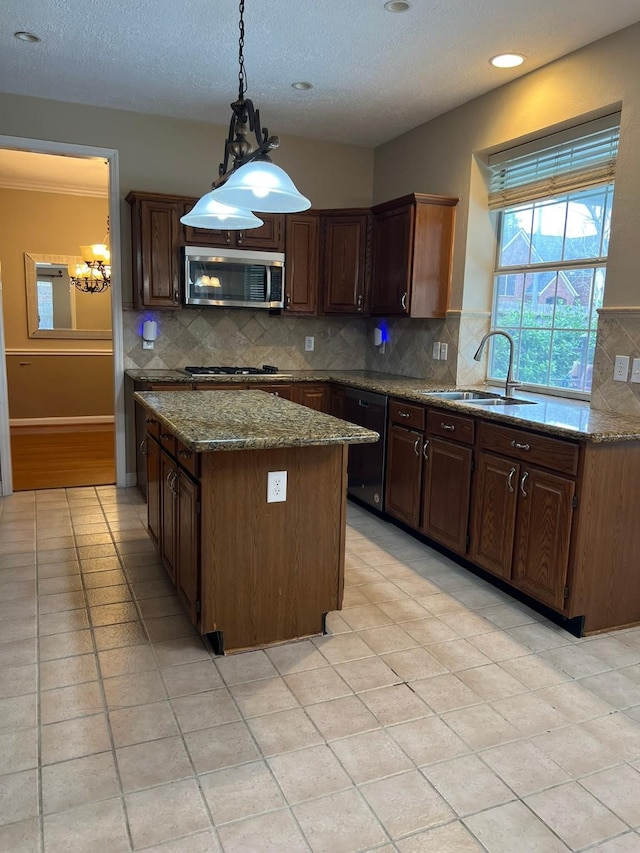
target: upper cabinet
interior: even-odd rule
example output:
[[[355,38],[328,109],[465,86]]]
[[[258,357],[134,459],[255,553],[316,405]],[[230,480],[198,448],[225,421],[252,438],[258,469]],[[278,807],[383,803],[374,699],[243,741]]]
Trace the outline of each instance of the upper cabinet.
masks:
[[[373,273],[371,313],[375,315],[407,316],[417,318],[440,318],[446,315],[451,270],[455,209],[458,199],[420,194],[412,194],[374,207],[373,244]]]
[[[285,314],[313,315],[317,313],[320,218],[315,212],[288,214],[286,220],[285,298]]]
[[[182,227],[179,220],[184,211],[185,199],[178,197],[130,192],[126,199],[131,204],[133,283],[133,300],[135,307],[175,308],[180,306],[180,250],[182,243]]]
[[[369,267],[371,220],[370,212],[363,210],[353,211],[343,211],[337,210],[324,213],[322,217],[322,241],[321,276],[323,295],[323,311],[328,314],[363,314],[367,309],[367,286],[369,278]]]
[[[284,252],[285,230],[285,218],[283,214],[258,213],[259,218],[265,223],[259,228],[248,230],[228,230],[202,229],[185,226],[185,244],[190,245],[221,248],[252,249]],[[193,199],[188,207],[189,211],[197,200]]]

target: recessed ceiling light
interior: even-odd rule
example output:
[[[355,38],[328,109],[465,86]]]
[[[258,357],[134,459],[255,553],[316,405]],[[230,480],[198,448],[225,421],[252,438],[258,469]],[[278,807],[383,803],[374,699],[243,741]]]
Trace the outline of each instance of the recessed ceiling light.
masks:
[[[390,12],[404,12],[409,9],[411,4],[406,0],[388,0],[384,5],[385,9]]]
[[[493,66],[501,68],[509,68],[521,65],[524,61],[524,56],[513,53],[506,53],[497,55],[491,58],[490,62]]]
[[[313,85],[309,82],[303,81],[300,81],[292,83],[292,88],[299,90],[304,90],[304,91],[312,89]]]
[[[21,41],[31,43],[36,43],[42,40],[36,35],[32,33],[25,31],[18,31],[14,33],[15,38]]]

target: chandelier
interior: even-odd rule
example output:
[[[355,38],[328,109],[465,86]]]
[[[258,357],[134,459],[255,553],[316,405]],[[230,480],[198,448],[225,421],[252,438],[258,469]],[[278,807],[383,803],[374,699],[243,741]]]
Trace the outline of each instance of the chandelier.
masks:
[[[83,264],[72,264],[68,266],[68,272],[71,284],[81,291],[89,293],[99,293],[105,291],[111,284],[110,252],[108,246],[108,221],[107,224],[107,234],[103,243],[80,246],[80,250]]]
[[[232,115],[225,145],[223,162],[219,165],[218,179],[213,182],[212,187],[180,221],[192,227],[229,230],[257,228],[264,223],[252,211],[271,213],[291,213],[308,209],[312,203],[299,192],[285,171],[271,162],[268,152],[277,148],[280,142],[278,136],[270,136],[267,128],[262,127],[259,113],[250,99],[245,98],[246,80],[244,61],[244,0],[239,1],[239,84],[238,99],[231,105]],[[248,137],[253,134],[255,142]]]

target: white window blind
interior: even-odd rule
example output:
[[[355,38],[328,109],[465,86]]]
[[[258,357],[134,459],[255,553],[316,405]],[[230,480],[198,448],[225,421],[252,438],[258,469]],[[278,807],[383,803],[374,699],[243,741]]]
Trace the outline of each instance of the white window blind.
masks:
[[[615,114],[548,137],[491,155],[489,159],[490,175],[489,198],[489,209],[496,210],[544,198],[557,196],[614,180],[618,146],[620,114]]]

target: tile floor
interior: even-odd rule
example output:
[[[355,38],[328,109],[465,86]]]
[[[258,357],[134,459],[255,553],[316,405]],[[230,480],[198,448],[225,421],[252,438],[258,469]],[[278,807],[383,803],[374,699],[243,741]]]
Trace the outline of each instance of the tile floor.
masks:
[[[159,564],[144,527],[145,508],[135,491],[99,487],[22,493],[0,500],[0,851],[73,851],[256,852],[348,853],[367,850],[440,853],[553,853],[567,850],[621,853],[640,850],[640,628],[579,641],[401,532],[358,508],[350,507],[345,609],[329,617],[330,636],[215,659],[192,629]]]

